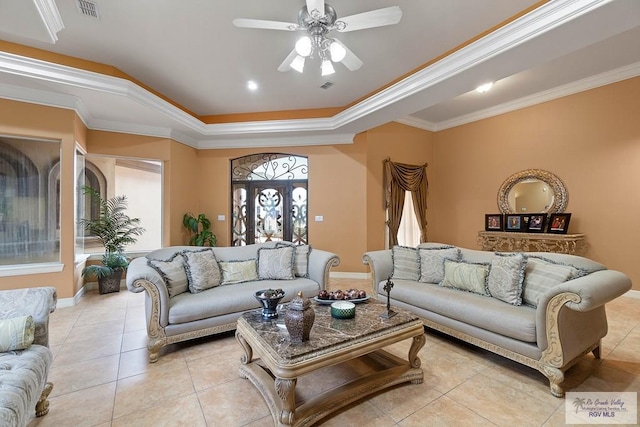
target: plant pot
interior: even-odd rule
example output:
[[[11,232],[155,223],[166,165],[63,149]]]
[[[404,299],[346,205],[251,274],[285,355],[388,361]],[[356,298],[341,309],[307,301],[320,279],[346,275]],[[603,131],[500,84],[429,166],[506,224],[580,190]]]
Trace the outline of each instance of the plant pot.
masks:
[[[120,288],[120,285],[123,273],[123,270],[115,270],[111,275],[103,277],[98,279],[99,291],[100,294],[104,294],[116,292],[119,292]]]

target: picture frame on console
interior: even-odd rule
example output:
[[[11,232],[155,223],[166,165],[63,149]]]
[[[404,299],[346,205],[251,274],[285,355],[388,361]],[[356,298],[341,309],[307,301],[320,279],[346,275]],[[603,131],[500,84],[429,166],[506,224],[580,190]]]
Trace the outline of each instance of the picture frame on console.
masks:
[[[485,231],[502,231],[504,228],[504,218],[502,214],[485,214]]]
[[[529,220],[527,226],[527,232],[536,233],[542,233],[545,231],[545,227],[547,222],[547,214],[529,214]]]
[[[548,224],[548,228],[547,232],[550,233],[563,234],[567,234],[571,217],[571,213],[557,213],[550,215]]]
[[[526,219],[528,219],[528,215],[510,214],[505,215],[505,220],[504,231],[513,232],[521,232],[526,230]]]

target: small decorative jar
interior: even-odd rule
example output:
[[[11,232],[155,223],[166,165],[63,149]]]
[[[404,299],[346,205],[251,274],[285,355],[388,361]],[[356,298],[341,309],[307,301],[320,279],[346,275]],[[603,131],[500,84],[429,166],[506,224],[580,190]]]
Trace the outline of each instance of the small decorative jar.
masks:
[[[289,333],[291,341],[298,343],[308,341],[315,318],[315,313],[308,298],[304,298],[302,292],[298,292],[297,296],[288,304],[288,308],[284,316],[285,325]]]
[[[266,319],[274,319],[278,317],[277,308],[278,304],[285,294],[282,289],[263,289],[265,290],[256,291],[254,295],[257,301],[261,304],[262,308],[262,317]]]

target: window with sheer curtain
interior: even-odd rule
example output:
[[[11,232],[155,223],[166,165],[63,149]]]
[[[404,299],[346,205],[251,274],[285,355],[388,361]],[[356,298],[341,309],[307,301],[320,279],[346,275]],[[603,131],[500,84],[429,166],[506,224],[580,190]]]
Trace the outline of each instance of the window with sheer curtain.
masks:
[[[412,193],[408,191],[405,194],[405,201],[399,228],[398,233],[398,244],[402,246],[416,247],[420,242],[420,228],[413,208]]]
[[[427,222],[426,217],[428,184],[426,170],[428,164],[418,165],[412,165],[393,162],[388,158],[383,161],[384,179],[384,204],[387,215],[388,246],[391,247],[399,244],[399,238],[401,221],[405,215],[411,215],[417,223],[419,230],[419,242],[427,242]],[[402,241],[406,243],[413,240],[413,231],[406,231]],[[403,228],[413,228],[413,220],[409,216],[404,222],[408,222]],[[407,212],[413,208],[412,213]],[[406,194],[411,192],[410,197]]]

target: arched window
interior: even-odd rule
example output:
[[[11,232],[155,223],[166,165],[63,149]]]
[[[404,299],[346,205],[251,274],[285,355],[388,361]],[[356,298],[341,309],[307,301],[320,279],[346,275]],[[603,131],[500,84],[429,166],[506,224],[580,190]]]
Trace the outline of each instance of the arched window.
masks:
[[[238,246],[267,241],[289,241],[299,244],[308,244],[308,221],[307,214],[308,192],[308,161],[307,157],[278,153],[263,153],[231,159],[232,205],[231,222],[232,246]]]

